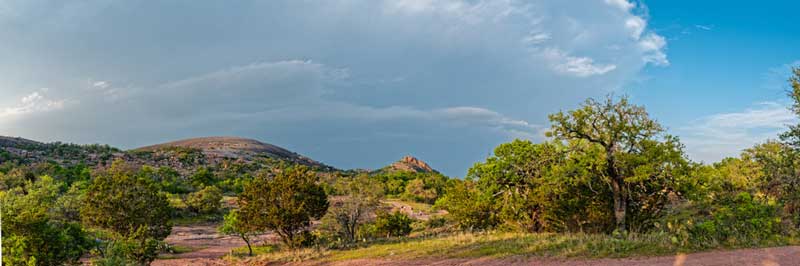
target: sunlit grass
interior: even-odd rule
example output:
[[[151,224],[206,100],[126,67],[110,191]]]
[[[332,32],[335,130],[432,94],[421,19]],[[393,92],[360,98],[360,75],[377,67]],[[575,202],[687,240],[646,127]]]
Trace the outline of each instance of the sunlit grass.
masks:
[[[632,237],[625,239],[618,239],[605,235],[583,234],[556,234],[491,233],[487,234],[460,234],[440,238],[426,239],[412,239],[395,243],[379,244],[359,249],[331,252],[330,260],[344,260],[370,258],[394,258],[411,259],[436,257],[459,258],[490,257],[529,256],[560,257],[621,257],[659,255],[676,253],[677,249],[670,243],[667,237],[655,235]]]
[[[257,258],[244,259],[262,261],[304,261],[308,260],[329,261],[337,261],[374,258],[394,260],[402,259],[451,258],[474,258],[535,257],[544,257],[567,258],[573,257],[592,258],[612,258],[642,256],[671,255],[682,251],[672,244],[666,235],[652,235],[630,236],[624,239],[598,234],[560,234],[542,233],[532,234],[495,232],[493,233],[472,234],[466,233],[434,238],[417,238],[385,240],[364,247],[345,250],[328,250],[308,249],[288,251],[275,247],[257,248]],[[235,254],[245,254],[248,250],[244,247],[235,249]]]

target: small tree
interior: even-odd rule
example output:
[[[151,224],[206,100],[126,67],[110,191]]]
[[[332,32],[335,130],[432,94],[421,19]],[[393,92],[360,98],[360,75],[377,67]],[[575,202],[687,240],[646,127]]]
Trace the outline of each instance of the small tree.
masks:
[[[382,184],[366,175],[359,175],[352,179],[340,178],[335,185],[335,190],[343,194],[343,196],[340,201],[334,203],[330,209],[328,216],[336,222],[335,229],[340,236],[347,242],[351,243],[355,241],[359,226],[363,223],[366,218],[379,206],[380,200],[383,196],[382,190]]]
[[[84,224],[93,227],[109,232],[113,241],[123,243],[128,256],[139,263],[147,265],[155,259],[157,242],[162,241],[171,232],[171,225],[169,221],[171,211],[166,197],[150,179],[138,176],[121,161],[116,161],[109,170],[97,176],[86,193],[81,211],[81,216]]]
[[[251,237],[259,232],[255,231],[252,227],[246,224],[245,221],[239,219],[239,215],[237,210],[234,210],[225,215],[223,223],[218,229],[220,233],[228,235],[235,235],[241,238],[247,244],[248,250],[248,255],[251,256],[253,255],[251,244]]]
[[[205,214],[217,212],[222,206],[222,199],[223,197],[222,190],[215,186],[208,186],[197,192],[190,193],[187,197],[185,201],[186,204],[191,211],[200,214]]]
[[[322,186],[316,184],[317,178],[316,174],[303,166],[294,166],[282,170],[274,176],[261,176],[255,179],[244,187],[244,191],[239,196],[239,204],[240,208],[239,219],[246,220],[257,230],[274,230],[281,238],[283,243],[293,249],[299,247],[306,239],[308,227],[312,219],[320,219],[326,212],[329,205],[326,194]]]
[[[401,236],[406,236],[412,231],[411,224],[414,220],[402,212],[398,211],[390,214],[386,212],[378,213],[375,224],[378,234],[386,235],[386,237]]]

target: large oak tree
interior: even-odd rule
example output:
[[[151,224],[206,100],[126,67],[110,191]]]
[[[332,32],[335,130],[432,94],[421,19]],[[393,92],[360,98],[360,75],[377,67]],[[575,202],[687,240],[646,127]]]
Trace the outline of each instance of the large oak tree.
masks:
[[[617,231],[627,231],[631,221],[627,221],[630,211],[652,217],[656,216],[668,199],[670,193],[678,194],[676,180],[684,174],[689,164],[682,151],[682,146],[676,138],[665,134],[661,125],[650,118],[643,107],[630,104],[626,97],[617,98],[609,96],[603,101],[589,99],[579,108],[566,113],[562,112],[550,115],[552,128],[548,135],[567,141],[584,141],[593,146],[601,148],[603,165],[599,173],[607,182],[613,203],[613,211]]]

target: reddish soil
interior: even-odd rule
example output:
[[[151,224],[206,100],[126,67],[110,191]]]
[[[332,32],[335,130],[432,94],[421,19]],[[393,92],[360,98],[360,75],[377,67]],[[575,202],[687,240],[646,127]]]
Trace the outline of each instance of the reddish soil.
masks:
[[[538,258],[512,258],[502,259],[486,258],[464,259],[437,259],[403,260],[367,259],[336,262],[304,262],[283,264],[283,265],[306,266],[319,266],[323,265],[340,266],[420,266],[424,265],[447,266],[507,266],[611,266],[782,266],[789,266],[800,265],[800,246],[783,247],[760,249],[749,249],[730,251],[717,251],[689,254],[680,254],[673,256],[621,259],[560,259]],[[223,264],[213,264],[209,261],[183,261],[187,264],[158,264],[162,265],[225,265]],[[266,263],[260,264],[241,264],[244,265],[282,265],[278,263]]]
[[[190,247],[194,251],[177,254],[162,254],[162,257],[169,257],[169,259],[160,259],[153,262],[152,266],[178,266],[189,265],[206,266],[227,265],[220,258],[231,253],[231,249],[247,245],[241,238],[232,236],[219,235],[216,230],[217,225],[193,225],[191,226],[177,226],[173,227],[171,235],[167,237],[165,241],[171,245],[175,246]],[[266,241],[273,242],[277,241],[273,235],[269,234],[264,234],[253,238],[252,242],[253,246],[262,244]]]
[[[790,246],[761,249],[748,249],[729,251],[717,251],[689,254],[679,254],[674,256],[622,259],[593,259],[589,260],[577,259],[518,258],[500,259],[485,258],[467,259],[435,259],[413,260],[386,260],[378,259],[356,260],[331,263],[315,263],[311,262],[291,264],[300,266],[313,265],[358,266],[374,265],[379,266],[433,265],[440,266],[463,266],[494,265],[499,266],[503,265],[520,266],[607,266],[780,266],[789,266],[800,265],[800,246]]]

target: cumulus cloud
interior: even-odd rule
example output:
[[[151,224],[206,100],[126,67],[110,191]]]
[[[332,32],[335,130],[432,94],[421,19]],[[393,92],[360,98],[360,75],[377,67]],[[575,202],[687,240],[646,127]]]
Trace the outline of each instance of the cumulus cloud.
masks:
[[[0,20],[0,35],[11,36],[0,43],[1,94],[25,96],[32,92],[14,88],[52,88],[25,101],[0,103],[1,114],[19,118],[0,122],[0,134],[26,136],[34,139],[108,143],[128,148],[176,138],[203,135],[240,135],[278,144],[340,167],[377,167],[407,153],[417,154],[451,175],[461,173],[473,162],[482,159],[495,145],[513,138],[539,138],[548,113],[579,104],[585,97],[600,96],[635,79],[644,66],[668,65],[665,39],[648,28],[646,15],[637,13],[642,6],[625,0],[594,1],[440,0],[398,0],[270,1],[200,2],[187,6],[164,2],[89,1],[56,3],[36,0],[9,0],[0,4]]]
[[[15,106],[0,109],[0,118],[7,119],[13,119],[28,114],[40,112],[46,112],[61,109],[64,105],[64,100],[55,100],[46,98],[44,94],[48,89],[43,89],[40,91],[36,91],[21,98]]]

